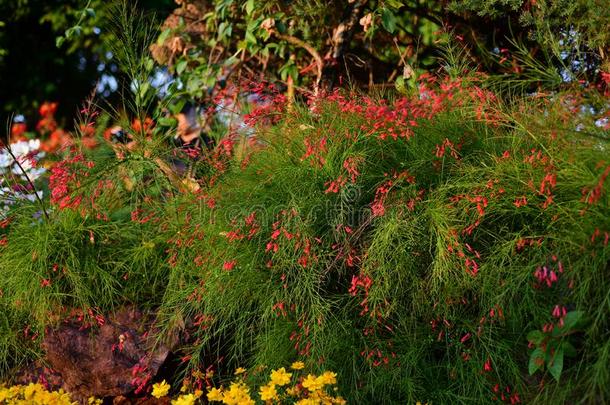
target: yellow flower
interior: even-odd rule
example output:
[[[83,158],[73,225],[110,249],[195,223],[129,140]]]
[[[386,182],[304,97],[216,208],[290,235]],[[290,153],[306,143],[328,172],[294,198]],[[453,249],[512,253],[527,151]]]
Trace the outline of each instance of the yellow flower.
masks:
[[[266,401],[273,400],[278,398],[278,395],[274,384],[270,383],[270,384],[263,386],[260,387],[260,394],[261,400]]]
[[[213,388],[207,393],[207,399],[210,401],[223,401],[223,393],[221,389]]]
[[[320,401],[312,398],[305,398],[296,402],[297,405],[319,405]]]
[[[233,382],[230,386],[228,391],[225,391],[223,398],[223,402],[228,405],[243,405],[254,404],[254,402],[251,398],[249,394],[249,388],[242,382]]]
[[[328,371],[321,374],[323,375],[317,376],[309,374],[305,379],[301,385],[311,392],[315,392],[322,389],[325,385],[329,385],[336,384],[337,380],[336,379],[336,373]]]
[[[153,387],[152,396],[153,396],[158,399],[167,395],[170,389],[171,388],[169,384],[168,385],[164,379],[161,383],[157,383],[153,385]]]
[[[76,405],[76,402],[72,401],[69,395],[61,389],[57,391],[48,391],[40,384],[34,384],[32,383],[27,386],[18,385],[10,387],[0,386],[0,404],[11,404],[15,405],[20,404],[57,405]]]
[[[37,384],[30,383],[30,384],[23,389],[23,396],[25,400],[32,400],[33,398],[40,389],[42,387]]]
[[[245,373],[246,371],[246,369],[242,367],[240,367],[236,369],[234,373],[235,375],[239,375]]]
[[[284,367],[281,368],[277,370],[273,370],[271,373],[271,383],[272,383],[279,386],[283,386],[289,383],[292,375],[291,373],[287,373]]]
[[[321,379],[320,379],[314,375],[309,374],[304,380],[302,384],[302,386],[308,390],[308,391],[313,392],[321,389],[324,385]]]
[[[290,387],[286,389],[286,394],[289,396],[297,396],[298,394],[298,388],[296,387]]]
[[[336,379],[336,373],[328,371],[326,371],[319,377],[318,378],[323,384],[324,385],[329,385],[336,384],[337,380]]]
[[[103,403],[104,402],[100,399],[93,397],[89,397],[88,400],[88,405],[102,405]]]
[[[180,396],[176,399],[171,401],[171,405],[194,405],[195,403],[196,398],[194,394],[185,394],[187,395],[182,395]]]
[[[304,368],[305,366],[305,364],[301,361],[295,361],[291,366],[292,369],[295,370],[300,370]]]

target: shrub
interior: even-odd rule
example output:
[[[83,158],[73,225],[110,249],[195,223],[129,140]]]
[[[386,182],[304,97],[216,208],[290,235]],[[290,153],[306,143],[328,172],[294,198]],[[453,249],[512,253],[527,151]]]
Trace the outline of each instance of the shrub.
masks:
[[[278,367],[300,360],[314,373],[335,370],[340,391],[349,402],[490,403],[494,401],[544,403],[607,401],[609,381],[608,269],[610,220],[606,179],[610,172],[607,159],[607,132],[591,124],[595,119],[581,114],[572,98],[564,95],[515,101],[510,107],[472,82],[423,78],[417,95],[390,100],[337,93],[316,101],[308,108],[296,106],[271,127],[261,127],[257,141],[241,161],[229,158],[234,140],[225,138],[204,160],[198,191],[183,191],[159,166],[154,153],[133,151],[120,161],[108,156],[89,165],[87,156],[63,162],[64,169],[79,176],[67,176],[66,205],[55,200],[49,221],[33,224],[26,208],[12,218],[0,256],[0,286],[5,313],[41,333],[61,315],[60,308],[96,309],[99,314],[128,302],[158,310],[159,339],[183,332],[183,377],[196,387],[224,379],[237,365]],[[100,180],[112,184],[100,191]]]
[[[573,130],[579,116],[569,112],[567,100],[522,103],[508,115],[491,93],[450,80],[435,89],[422,87],[420,97],[390,101],[334,96],[316,105],[318,112],[294,111],[266,134],[266,147],[253,155],[246,169],[236,168],[209,192],[217,204],[191,220],[206,234],[177,265],[181,275],[168,285],[168,298],[160,309],[169,322],[182,317],[196,319],[200,329],[191,359],[195,366],[212,353],[222,353],[226,360],[249,359],[249,364],[270,364],[273,368],[296,358],[337,371],[347,398],[361,402],[376,400],[413,402],[422,398],[441,403],[502,400],[508,402],[560,402],[576,398],[605,398],[607,349],[606,290],[608,202],[604,187],[606,142]],[[570,336],[577,356],[563,362],[564,373],[553,372],[560,355],[548,351],[549,370],[558,382],[541,372],[528,377],[528,331],[561,329],[567,311],[581,310],[590,322]]]

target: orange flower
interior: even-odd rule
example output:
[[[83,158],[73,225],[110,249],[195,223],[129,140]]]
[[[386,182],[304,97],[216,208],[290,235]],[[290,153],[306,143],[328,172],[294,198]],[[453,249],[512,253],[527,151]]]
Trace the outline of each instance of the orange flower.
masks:
[[[55,113],[57,109],[58,103],[56,102],[45,102],[40,106],[39,110],[39,114],[43,117],[47,118],[48,117],[52,117]]]
[[[144,121],[144,125],[143,126],[140,119],[134,119],[131,126],[134,131],[134,132],[139,133],[143,132],[148,135],[151,135],[154,124],[153,120],[150,117],[146,117]]]
[[[25,140],[25,138],[23,134],[26,132],[27,128],[25,123],[14,123],[11,128],[11,141],[14,142]]]

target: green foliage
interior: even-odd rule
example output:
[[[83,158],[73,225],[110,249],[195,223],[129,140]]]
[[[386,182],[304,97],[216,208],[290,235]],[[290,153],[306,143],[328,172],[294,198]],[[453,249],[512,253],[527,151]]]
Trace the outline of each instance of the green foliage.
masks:
[[[4,370],[31,356],[37,341],[20,341],[15,330],[26,328],[41,334],[73,309],[101,314],[128,303],[157,311],[158,339],[190,335],[177,351],[190,362],[180,371],[191,379],[213,364],[222,379],[238,366],[280,366],[302,359],[310,370],[336,369],[341,391],[352,402],[492,403],[499,394],[531,403],[609,400],[608,274],[608,242],[607,133],[571,109],[568,97],[557,95],[554,100],[514,100],[510,108],[462,77],[426,86],[420,94],[390,101],[353,95],[339,95],[317,101],[315,114],[298,104],[273,127],[260,129],[258,144],[244,161],[226,159],[226,139],[200,163],[199,192],[186,192],[160,168],[158,158],[167,158],[154,141],[117,159],[106,149],[95,151],[94,166],[79,162],[81,183],[71,193],[84,198],[76,208],[63,208],[55,201],[48,221],[32,221],[35,206],[18,209],[3,233],[7,236],[0,251],[1,363]],[[555,381],[536,371],[545,368]],[[563,315],[555,306],[571,308]]]
[[[579,326],[582,325],[583,311],[571,311],[566,314],[562,321],[563,325],[554,328],[549,332],[542,332],[538,330],[531,331],[527,336],[528,341],[534,345],[534,349],[530,356],[528,369],[530,376],[545,366],[551,374],[558,382],[563,369],[564,356],[573,357],[577,355],[576,350],[573,345],[566,338],[570,335],[579,331]]]
[[[453,0],[451,5],[452,10],[459,12],[472,12],[482,16],[488,16],[495,19],[506,18],[507,14],[514,13],[518,15],[520,24],[525,28],[530,30],[531,35],[541,44],[547,44],[549,31],[557,35],[561,32],[573,30],[582,42],[594,50],[600,47],[607,48],[610,41],[610,36],[605,28],[610,18],[610,12],[603,1],[576,0],[538,0],[534,2],[525,2],[521,0]]]
[[[128,2],[121,2],[114,21],[114,55],[127,76],[124,109],[110,113],[126,129],[135,118],[140,127],[129,130],[136,146],[105,145],[94,151],[69,156],[53,168],[49,219],[37,220],[38,205],[23,203],[0,228],[0,370],[4,378],[14,366],[35,357],[45,331],[75,313],[89,314],[88,321],[129,303],[156,313],[158,340],[185,337],[177,351],[186,363],[178,371],[195,380],[211,365],[223,380],[238,366],[283,366],[299,359],[311,370],[336,370],[343,395],[354,403],[390,402],[475,403],[522,400],[528,403],[604,402],[610,400],[609,259],[608,131],[593,124],[598,117],[579,111],[589,100],[558,92],[551,98],[513,98],[506,104],[494,93],[478,86],[480,78],[464,75],[466,47],[446,47],[447,78],[439,83],[429,75],[403,74],[398,84],[404,96],[387,99],[342,92],[285,110],[283,104],[271,110],[274,126],[259,125],[251,147],[235,153],[235,137],[226,138],[195,162],[166,147],[173,134],[147,80],[153,68],[146,51],[155,26],[139,24]],[[171,64],[186,86],[171,93],[201,98],[217,82],[218,74],[248,54],[262,56],[272,37],[262,23],[271,17],[278,32],[298,35],[322,47],[325,30],[289,23],[298,15],[305,21],[329,6],[318,2],[293,2],[303,7],[285,15],[280,3],[236,2],[215,1],[213,14],[206,14],[207,48],[188,49]],[[275,67],[282,78],[294,75],[308,54],[289,40],[279,40],[268,51],[276,53]],[[400,29],[402,2],[388,1],[373,6],[386,33]],[[158,45],[186,32],[162,30]],[[182,163],[198,180],[167,169]],[[84,127],[92,121],[94,105],[84,108]],[[150,114],[160,125],[151,130],[143,124]],[[206,51],[223,48],[216,62]]]
[[[347,41],[339,55],[339,70],[343,69],[343,61],[354,71],[361,69],[343,54],[350,50],[358,53],[367,52],[360,57],[375,60],[377,65],[387,70],[378,72],[370,65],[378,83],[385,81],[388,70],[408,52],[407,60],[423,70],[433,65],[435,60],[427,49],[438,39],[433,33],[440,28],[432,17],[417,18],[402,10],[406,3],[399,1],[381,2],[343,1],[330,3],[315,1],[297,1],[288,3],[281,1],[260,2],[256,0],[238,1],[217,0],[209,3],[187,2],[174,13],[181,18],[180,24],[167,23],[153,48],[155,59],[162,65],[168,64],[183,86],[173,91],[199,99],[205,98],[207,92],[211,93],[220,80],[244,78],[246,73],[263,69],[269,78],[285,81],[290,76],[297,85],[315,84],[317,73],[316,58],[335,51],[327,39],[356,6],[359,11],[349,35],[354,35],[354,42]],[[433,2],[425,2],[433,11],[440,8]],[[358,22],[366,14],[371,23]]]
[[[113,18],[112,9],[114,1],[91,0],[90,2],[78,0],[61,1],[27,0],[0,0],[0,75],[2,82],[0,89],[0,121],[4,127],[10,114],[22,114],[28,118],[36,116],[35,110],[45,101],[59,102],[58,121],[64,128],[71,129],[78,106],[91,92],[98,79],[103,76],[121,78],[114,60],[106,44],[117,41],[107,23]],[[169,13],[175,4],[172,0],[148,0],[130,3],[148,15],[154,10],[161,19]],[[116,95],[108,90],[108,97],[115,105],[121,102]],[[30,128],[35,126],[36,122],[28,122]]]

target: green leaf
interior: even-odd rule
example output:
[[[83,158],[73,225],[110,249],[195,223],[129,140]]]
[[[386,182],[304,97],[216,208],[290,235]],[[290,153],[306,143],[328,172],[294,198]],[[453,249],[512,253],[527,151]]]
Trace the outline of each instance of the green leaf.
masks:
[[[246,28],[246,31],[253,31],[259,28],[264,19],[262,18],[264,17],[259,17],[257,18],[249,21]]]
[[[80,35],[81,31],[82,31],[82,27],[78,25],[66,29],[68,30],[65,31],[65,37],[68,39],[72,37],[72,35],[76,35],[76,36]]]
[[[394,33],[396,29],[396,18],[393,12],[386,8],[384,8],[381,15],[383,28],[384,27],[389,33]]]
[[[185,60],[181,60],[177,63],[176,67],[176,71],[178,75],[182,74],[185,70],[188,64],[189,63]]]
[[[293,65],[288,68],[288,75],[292,77],[292,79],[296,82],[298,78],[299,73],[299,69],[298,68],[296,65]]]
[[[562,328],[561,329],[565,330],[569,330],[575,328],[583,318],[584,314],[584,311],[569,311],[564,318],[564,324]]]
[[[401,1],[397,0],[386,0],[385,3],[388,6],[394,9],[398,9],[404,5],[405,4]]]
[[[150,88],[150,84],[149,82],[145,82],[138,88],[139,96],[143,99],[145,98],[147,93]]]
[[[577,354],[576,350],[573,345],[569,342],[567,341],[563,341],[561,347],[566,355],[564,356],[571,357],[575,357]]]
[[[254,35],[251,31],[246,31],[245,36],[247,43],[252,44],[256,44],[257,41],[255,36]]]
[[[527,338],[528,342],[531,342],[537,345],[538,345],[544,340],[545,336],[542,332],[538,330],[535,330],[528,333]]]
[[[558,382],[563,369],[564,352],[562,348],[556,351],[554,356],[551,361],[547,366],[550,373]]]
[[[243,50],[247,49],[248,45],[248,42],[245,40],[240,40],[237,45],[237,49],[239,50]]]
[[[282,21],[278,21],[276,18],[276,22],[275,27],[279,33],[284,34],[287,32],[287,28],[286,24]]]
[[[147,72],[151,72],[153,70],[154,66],[154,62],[151,58],[147,58],[146,62],[145,63],[145,68]]]
[[[56,47],[60,48],[65,41],[66,38],[62,36],[58,36],[57,38],[56,36]]]
[[[221,39],[227,36],[225,34],[227,23],[228,25],[228,23],[224,21],[220,23],[217,29],[218,37],[220,39]]]
[[[403,94],[406,92],[405,81],[404,77],[399,75],[395,81],[395,87],[398,92]]]
[[[169,29],[165,29],[159,36],[157,40],[157,45],[162,45],[169,37],[171,33],[171,30]]]
[[[247,0],[245,8],[247,15],[251,15],[253,11],[255,6],[254,1],[255,0]]]
[[[85,11],[86,14],[91,17],[95,17],[95,10],[92,8],[86,8]]]
[[[292,60],[288,60],[278,71],[280,75],[281,80],[285,81],[287,78],[290,73],[291,75],[291,67],[295,66],[294,65],[294,63]]]
[[[202,80],[198,77],[190,77],[186,85],[186,90],[191,94],[195,95],[199,94],[202,90],[203,86],[203,84]]]
[[[162,126],[170,127],[175,125],[177,121],[176,120],[176,119],[168,117],[162,117],[157,120],[158,124]]]
[[[174,114],[176,114],[180,112],[186,103],[186,100],[183,99],[178,101],[174,104],[169,106],[169,110]]]
[[[216,84],[216,75],[210,75],[205,78],[204,83],[207,89],[208,88],[213,88]]]
[[[529,361],[528,367],[529,375],[532,375],[543,366],[544,362],[544,353],[542,349],[538,348],[534,350],[530,356]]]

